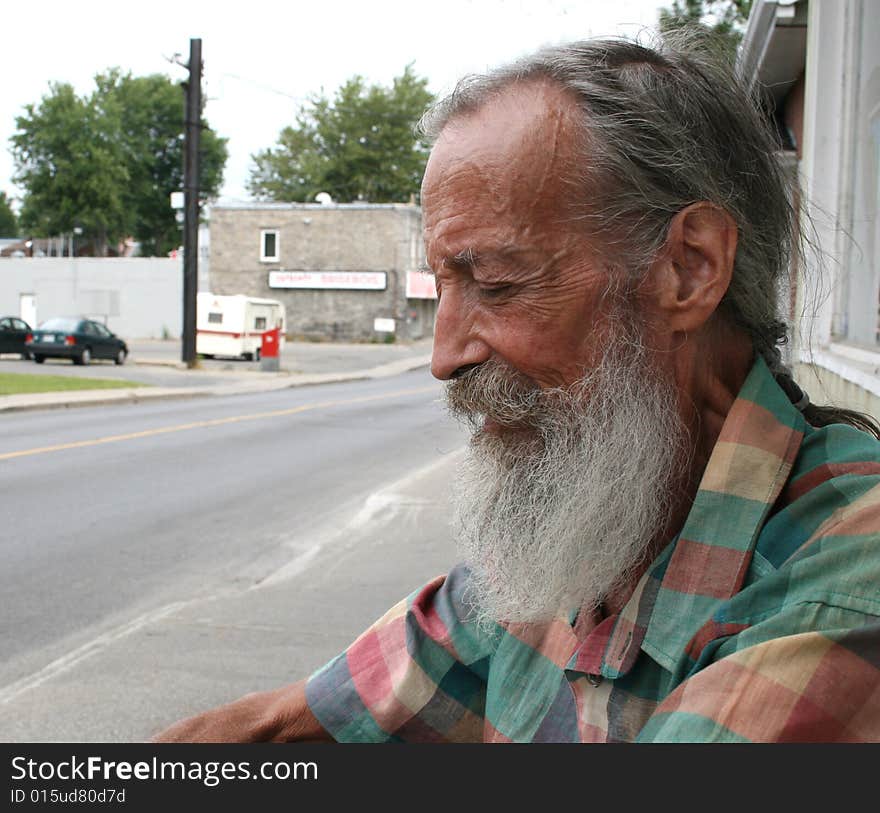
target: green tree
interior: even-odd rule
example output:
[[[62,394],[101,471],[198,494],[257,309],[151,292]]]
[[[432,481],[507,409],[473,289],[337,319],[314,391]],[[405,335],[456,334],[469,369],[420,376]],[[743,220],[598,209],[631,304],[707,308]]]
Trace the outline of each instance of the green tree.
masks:
[[[92,103],[101,110],[118,136],[129,178],[122,197],[130,215],[129,232],[141,243],[141,253],[146,256],[163,255],[180,244],[180,228],[170,204],[170,193],[183,189],[184,140],[184,107],[182,86],[161,75],[138,77],[113,69],[97,76]],[[216,197],[222,184],[224,166],[228,155],[225,139],[218,136],[202,117],[200,144],[200,189],[202,199]]]
[[[87,97],[78,97],[69,84],[53,83],[39,105],[27,105],[16,121],[17,130],[11,140],[16,169],[15,181],[24,189],[20,225],[38,237],[69,233],[78,225],[86,239],[94,241],[97,255],[106,253],[107,244],[131,235],[140,241],[143,255],[162,255],[180,243],[179,227],[170,204],[170,192],[182,189],[183,160],[184,96],[180,85],[161,75],[135,77],[113,68],[95,77],[96,89]],[[226,140],[217,136],[202,119],[201,146],[202,168],[200,188],[205,199],[218,194],[227,155]]]
[[[10,201],[5,192],[0,191],[0,237],[18,237],[18,220],[11,206]]]
[[[107,243],[124,236],[128,222],[123,193],[129,177],[123,158],[122,148],[100,110],[75,94],[72,86],[65,83],[51,83],[49,92],[38,105],[26,105],[24,115],[16,118],[17,131],[11,138],[16,169],[15,180],[25,191],[20,216],[20,226],[38,237],[70,233],[76,225],[95,242],[99,253],[104,253]]]
[[[320,95],[313,97],[298,113],[295,124],[282,130],[275,146],[251,156],[254,162],[247,189],[258,198],[279,201],[312,201],[318,192],[327,192],[337,201],[401,202],[418,192],[429,149],[414,131],[417,122],[434,97],[427,88],[427,79],[418,77],[408,65],[402,74],[394,79],[391,86],[367,85],[361,76],[353,76],[339,88],[332,100]]]
[[[714,43],[724,51],[731,60],[735,59],[737,48],[742,37],[751,8],[753,0],[673,0],[671,7],[659,9],[659,27],[662,33],[667,33],[685,27],[694,27],[698,26],[711,35],[708,41]]]

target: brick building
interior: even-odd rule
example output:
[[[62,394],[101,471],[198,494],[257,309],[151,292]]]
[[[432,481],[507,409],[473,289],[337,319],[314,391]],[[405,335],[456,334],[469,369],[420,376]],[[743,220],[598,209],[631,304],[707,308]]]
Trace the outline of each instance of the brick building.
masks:
[[[279,299],[286,305],[288,336],[293,339],[318,339],[338,341],[382,341],[391,336],[404,341],[432,335],[436,301],[433,281],[418,270],[424,262],[420,208],[416,205],[355,203],[349,204],[246,203],[213,206],[210,213],[211,291],[216,294],[238,294]]]

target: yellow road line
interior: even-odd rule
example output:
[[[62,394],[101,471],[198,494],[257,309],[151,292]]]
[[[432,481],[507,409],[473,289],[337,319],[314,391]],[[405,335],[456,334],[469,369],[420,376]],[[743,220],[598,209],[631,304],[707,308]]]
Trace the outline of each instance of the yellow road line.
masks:
[[[131,433],[109,436],[0,454],[0,460],[5,460],[66,450],[119,442],[166,434],[241,422],[287,416],[309,411],[337,406],[361,403],[437,391],[435,386],[403,390],[372,396],[366,396],[345,400],[327,401],[280,410],[201,421]]]

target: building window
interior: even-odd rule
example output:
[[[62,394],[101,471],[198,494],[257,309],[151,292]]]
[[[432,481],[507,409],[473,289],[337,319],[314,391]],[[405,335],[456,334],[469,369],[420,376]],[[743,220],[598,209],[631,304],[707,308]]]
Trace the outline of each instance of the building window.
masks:
[[[262,230],[260,240],[260,262],[278,262],[280,259],[279,230]]]

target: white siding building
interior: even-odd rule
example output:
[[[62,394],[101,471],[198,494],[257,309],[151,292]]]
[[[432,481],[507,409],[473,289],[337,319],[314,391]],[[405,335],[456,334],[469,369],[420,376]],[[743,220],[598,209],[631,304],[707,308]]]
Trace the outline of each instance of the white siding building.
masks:
[[[790,162],[798,174],[809,222],[803,223],[803,231],[816,242],[821,252],[809,258],[805,268],[796,269],[796,292],[791,315],[796,330],[792,350],[799,379],[815,403],[834,403],[880,416],[880,166],[880,0],[755,0],[738,63],[744,76],[763,85],[791,149]]]

